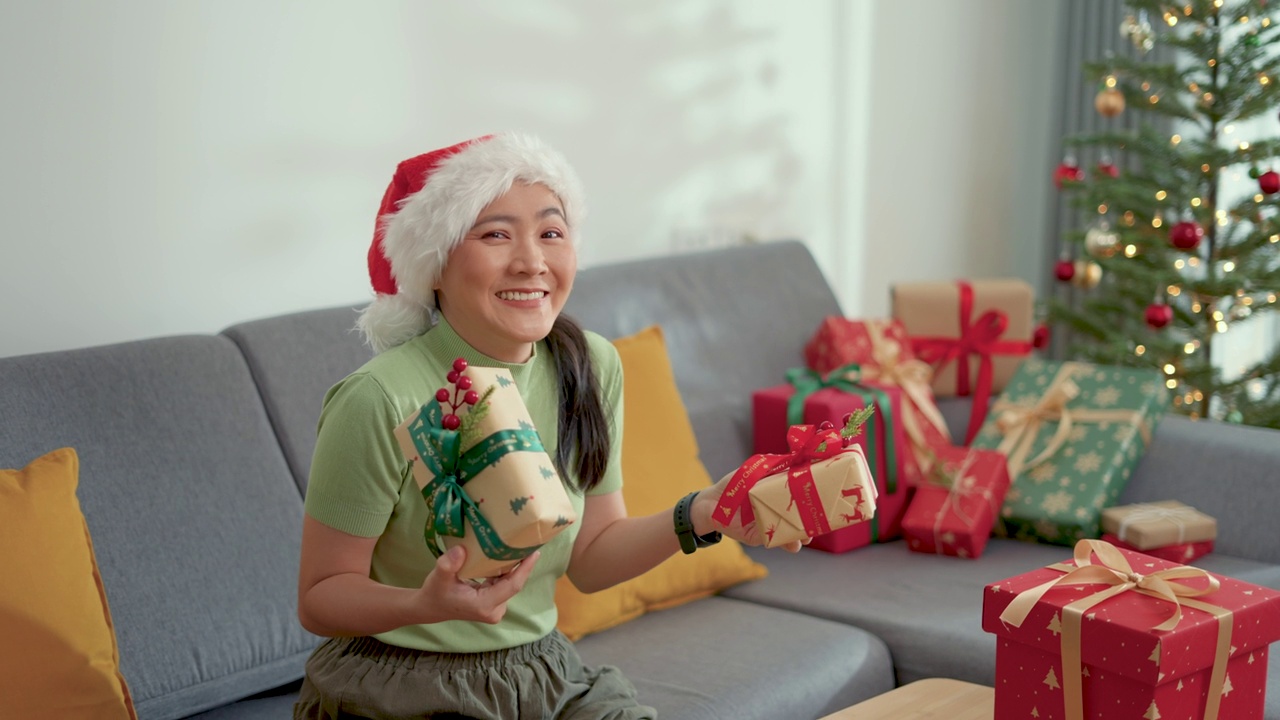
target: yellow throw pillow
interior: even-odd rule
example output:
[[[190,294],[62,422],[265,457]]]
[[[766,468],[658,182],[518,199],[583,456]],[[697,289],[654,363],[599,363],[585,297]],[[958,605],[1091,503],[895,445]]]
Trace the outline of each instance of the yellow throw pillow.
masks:
[[[700,459],[696,439],[674,379],[661,328],[654,325],[633,335],[613,341],[620,355],[624,376],[623,496],[630,516],[641,516],[671,509],[679,499],[690,492],[708,487],[712,482]],[[721,543],[689,555],[677,554],[643,575],[589,596],[578,591],[565,575],[558,580],[555,597],[559,613],[558,628],[572,640],[624,623],[647,612],[674,606],[710,595],[735,584],[764,577],[767,569],[751,560],[736,542],[726,537]]]
[[[120,672],[118,648],[89,533],[76,496],[78,481],[78,457],[73,449],[63,448],[40,457],[21,470],[0,470],[0,607],[0,713],[17,718],[56,718],[68,720],[137,719],[125,680]]]

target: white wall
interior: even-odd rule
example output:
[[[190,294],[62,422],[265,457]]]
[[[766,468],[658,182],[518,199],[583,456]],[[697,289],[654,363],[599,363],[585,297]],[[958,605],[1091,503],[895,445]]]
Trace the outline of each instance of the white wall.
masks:
[[[890,279],[1015,271],[1014,247],[1039,220],[1014,163],[1044,151],[1048,139],[1025,130],[1046,87],[1050,29],[1036,3],[984,0],[959,6],[939,0],[910,3],[829,0],[797,3],[673,0],[602,3],[585,0],[461,3],[206,0],[100,3],[89,0],[51,0],[0,7],[0,83],[4,161],[0,166],[0,356],[189,332],[214,332],[237,321],[319,306],[362,302],[369,294],[364,263],[378,202],[398,160],[483,132],[525,128],[564,150],[585,180],[591,213],[585,228],[583,266],[756,238],[801,237],[812,247],[850,314],[881,313]]]

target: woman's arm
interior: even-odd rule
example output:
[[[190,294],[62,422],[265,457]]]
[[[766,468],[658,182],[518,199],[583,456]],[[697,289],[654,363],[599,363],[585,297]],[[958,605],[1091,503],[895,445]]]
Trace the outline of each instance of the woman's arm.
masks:
[[[357,636],[377,634],[407,625],[432,623],[450,620],[466,620],[495,624],[505,615],[507,601],[522,589],[538,557],[537,553],[524,560],[511,572],[477,587],[456,577],[465,560],[465,549],[457,546],[440,557],[420,588],[399,588],[378,583],[369,577],[373,551],[378,539],[355,536],[332,528],[308,516],[304,516],[299,581],[298,615],[302,626],[310,632],[322,636]]]

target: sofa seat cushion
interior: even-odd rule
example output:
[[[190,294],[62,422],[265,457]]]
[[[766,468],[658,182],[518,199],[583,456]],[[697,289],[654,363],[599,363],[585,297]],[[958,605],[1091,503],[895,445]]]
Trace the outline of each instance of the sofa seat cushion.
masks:
[[[892,664],[887,647],[878,638],[850,626],[755,604],[716,596],[644,616],[613,629],[586,637],[576,645],[588,665],[616,665],[637,686],[640,702],[656,707],[660,718],[736,720],[819,717],[893,688]],[[786,554],[775,549],[770,554]]]
[[[973,561],[910,552],[900,540],[838,555],[809,549],[795,555],[751,549],[747,552],[769,568],[769,577],[725,591],[726,596],[842,622],[866,630],[885,641],[892,653],[899,685],[929,677],[950,677],[990,686],[995,682],[995,638],[981,629],[982,589],[988,584],[1071,557],[1069,548],[992,538],[981,559]],[[1280,567],[1211,553],[1195,566],[1261,585],[1280,588]]]

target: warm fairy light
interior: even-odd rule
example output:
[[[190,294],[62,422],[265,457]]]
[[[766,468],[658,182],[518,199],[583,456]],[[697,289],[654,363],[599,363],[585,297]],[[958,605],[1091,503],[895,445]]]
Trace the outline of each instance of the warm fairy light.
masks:
[[[1221,8],[1223,5],[1223,0],[1214,0],[1214,4],[1213,2],[1215,8]]]
[[[1097,210],[1099,214],[1106,214],[1108,209],[1106,204],[1104,203],[1099,205]]]
[[[1135,355],[1140,356],[1145,353],[1145,346],[1139,344],[1134,348]]]
[[[1208,66],[1212,68],[1213,67],[1215,67],[1217,63],[1216,59],[1211,58],[1207,62]]]
[[[1220,226],[1224,226],[1226,225],[1228,221],[1226,217],[1225,216],[1221,216],[1217,218],[1217,221]]]
[[[1155,94],[1152,94],[1149,98],[1150,103],[1154,105],[1155,104],[1157,104],[1159,100],[1159,96]]]
[[[1161,201],[1167,197],[1167,192],[1163,190],[1156,191],[1155,198]]]
[[[1197,313],[1201,311],[1202,307],[1198,301],[1192,303],[1191,309],[1193,313]]]
[[[1269,293],[1267,298],[1267,302],[1270,303],[1275,303],[1277,297],[1275,293]]]
[[[1274,244],[1280,242],[1280,234],[1274,234],[1270,236],[1269,241]]]
[[[1178,20],[1176,15],[1166,12],[1165,17],[1167,24],[1171,27],[1176,25]]]
[[[1190,4],[1186,4],[1183,9],[1185,15],[1190,16],[1194,10]]]
[[[1170,363],[1166,363],[1163,367],[1164,372],[1168,375],[1172,375],[1175,373],[1176,369],[1174,365]]]
[[[1151,90],[1151,86],[1149,82],[1143,82],[1140,86],[1143,92],[1147,92]]]
[[[1227,323],[1220,321],[1216,323],[1215,330],[1219,333],[1223,333],[1227,332],[1228,328]]]
[[[1193,93],[1195,93],[1199,91],[1198,83],[1192,82],[1188,84],[1188,90]]]
[[[1253,298],[1250,296],[1246,296],[1240,299],[1241,304],[1245,306],[1251,306],[1253,303]]]
[[[1171,296],[1175,297],[1180,296],[1181,290],[1179,286],[1175,285],[1169,285],[1167,288],[1167,293]]]
[[[1271,23],[1269,18],[1264,18],[1260,21],[1263,28],[1268,27]]]
[[[1253,198],[1255,202],[1256,203],[1260,203],[1264,201],[1264,197],[1261,193],[1255,195]]]
[[[1124,222],[1128,225],[1132,225],[1134,222],[1134,215],[1132,211],[1124,211],[1123,218]]]
[[[1243,24],[1247,24],[1249,21],[1249,17],[1246,15],[1242,15],[1239,20],[1239,22]]]
[[[1244,141],[1239,144],[1239,150],[1243,151],[1248,150],[1250,146],[1247,141]]]
[[[1106,77],[1105,82],[1106,87],[1110,88],[1114,88],[1117,83],[1116,76],[1110,75]]]
[[[1190,199],[1190,204],[1194,207],[1199,207],[1201,204],[1201,199],[1197,197]]]
[[[1177,259],[1174,263],[1175,268],[1180,270],[1185,267],[1185,261],[1182,259]]]
[[[1175,406],[1181,406],[1183,403],[1183,396],[1173,396],[1173,402]]]
[[[1211,169],[1210,165],[1206,163],[1207,164],[1202,164],[1201,168],[1202,172],[1207,173],[1209,173]]]
[[[1184,346],[1184,353],[1189,355],[1195,353],[1195,345],[1191,342],[1187,342]]]
[[[1224,272],[1232,272],[1236,268],[1234,261],[1227,260],[1223,265],[1222,268]]]
[[[1171,137],[1171,143],[1174,145],[1178,145],[1181,141],[1180,135],[1176,134]]]
[[[1137,248],[1134,244],[1129,244],[1125,246],[1124,252],[1125,256],[1129,258],[1136,256],[1137,252]]]
[[[1194,390],[1194,397],[1197,402],[1202,401],[1204,397],[1203,393],[1199,390]]]
[[[1200,264],[1200,260],[1196,257],[1192,257],[1187,260],[1188,267],[1198,267]]]
[[[1234,132],[1235,128],[1233,124],[1228,124],[1224,129],[1224,134],[1230,134]]]
[[[1224,318],[1224,314],[1220,311],[1214,311],[1212,317],[1215,322],[1221,322]]]
[[[1161,218],[1157,216],[1152,219],[1152,225],[1154,228],[1158,228],[1162,226],[1163,222]]]
[[[1260,74],[1258,80],[1260,84],[1265,87],[1270,84],[1270,78],[1265,74]]]
[[[1178,383],[1177,380],[1171,378],[1166,381],[1166,387],[1170,389],[1175,389]]]

